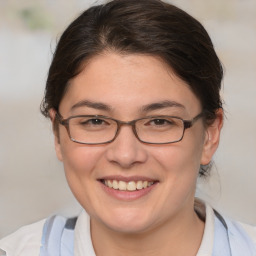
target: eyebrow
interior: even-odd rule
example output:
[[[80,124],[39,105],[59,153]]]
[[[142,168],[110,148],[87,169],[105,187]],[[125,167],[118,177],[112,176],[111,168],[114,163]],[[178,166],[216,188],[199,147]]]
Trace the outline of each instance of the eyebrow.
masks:
[[[73,110],[80,107],[86,107],[93,108],[99,110],[107,111],[111,111],[112,109],[111,107],[103,103],[99,102],[94,102],[87,100],[82,100],[75,104],[71,107],[71,110]]]
[[[175,107],[185,109],[185,106],[179,103],[174,101],[165,100],[163,101],[157,102],[145,105],[141,107],[140,111],[143,112],[148,112],[161,109],[172,107]],[[99,102],[94,102],[87,100],[82,100],[75,104],[71,107],[71,110],[73,110],[80,107],[87,107],[99,110],[105,111],[109,111],[109,112],[113,110],[113,108],[106,104]]]
[[[153,103],[146,105],[141,108],[142,112],[146,112],[162,109],[171,107],[175,107],[185,109],[185,106],[179,103],[174,101],[164,100],[164,101]]]

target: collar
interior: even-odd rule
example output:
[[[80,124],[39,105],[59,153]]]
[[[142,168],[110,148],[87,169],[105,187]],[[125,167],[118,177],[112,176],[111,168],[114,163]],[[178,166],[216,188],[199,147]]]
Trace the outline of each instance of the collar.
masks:
[[[95,252],[93,248],[91,237],[90,226],[90,218],[88,214],[83,210],[79,216],[75,227],[74,248],[74,256],[83,256],[87,255],[92,256],[96,256]]]
[[[215,222],[215,217],[213,209],[208,205],[197,199],[195,201],[195,210],[200,218],[205,220],[205,227],[203,236],[199,250],[196,256],[207,256],[212,255],[214,242]]]

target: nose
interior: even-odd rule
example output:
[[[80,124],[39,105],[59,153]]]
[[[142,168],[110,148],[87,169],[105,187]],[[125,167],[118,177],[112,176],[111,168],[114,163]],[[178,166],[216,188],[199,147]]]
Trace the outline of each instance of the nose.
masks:
[[[128,126],[122,126],[120,129],[119,133],[115,140],[111,143],[108,146],[106,153],[107,160],[118,165],[124,169],[128,169],[136,164],[142,163],[146,161],[148,156],[147,152],[144,146],[135,136],[132,130],[132,127]]]

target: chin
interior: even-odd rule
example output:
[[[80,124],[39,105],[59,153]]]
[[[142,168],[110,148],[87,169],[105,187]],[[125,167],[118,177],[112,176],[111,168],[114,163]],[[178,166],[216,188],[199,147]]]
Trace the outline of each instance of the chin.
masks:
[[[114,223],[109,223],[109,225],[107,225],[108,228],[112,230],[121,234],[139,234],[144,232],[149,229],[150,225],[147,225],[147,224],[143,222],[144,223],[140,223],[122,222],[116,222]]]
[[[105,214],[101,220],[101,221],[106,227],[116,232],[127,234],[141,233],[145,231],[151,227],[153,221],[148,219],[148,217],[141,213],[140,212],[131,210],[131,209],[124,212],[124,208],[120,211],[115,212],[117,213],[109,213],[107,217]]]

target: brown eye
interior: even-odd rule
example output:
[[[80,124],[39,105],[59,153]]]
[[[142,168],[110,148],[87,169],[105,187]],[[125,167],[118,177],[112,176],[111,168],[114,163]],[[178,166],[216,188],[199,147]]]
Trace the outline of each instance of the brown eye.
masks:
[[[90,119],[85,122],[81,124],[84,124],[99,125],[101,125],[107,123],[103,120],[101,119]]]
[[[171,119],[160,118],[156,118],[154,119],[148,120],[150,121],[146,123],[146,125],[151,126],[160,126],[158,127],[165,126],[170,126],[175,125],[175,121],[174,123]]]
[[[165,119],[155,119],[151,121],[151,124],[156,125],[163,125],[170,124],[168,123],[170,122]]]

